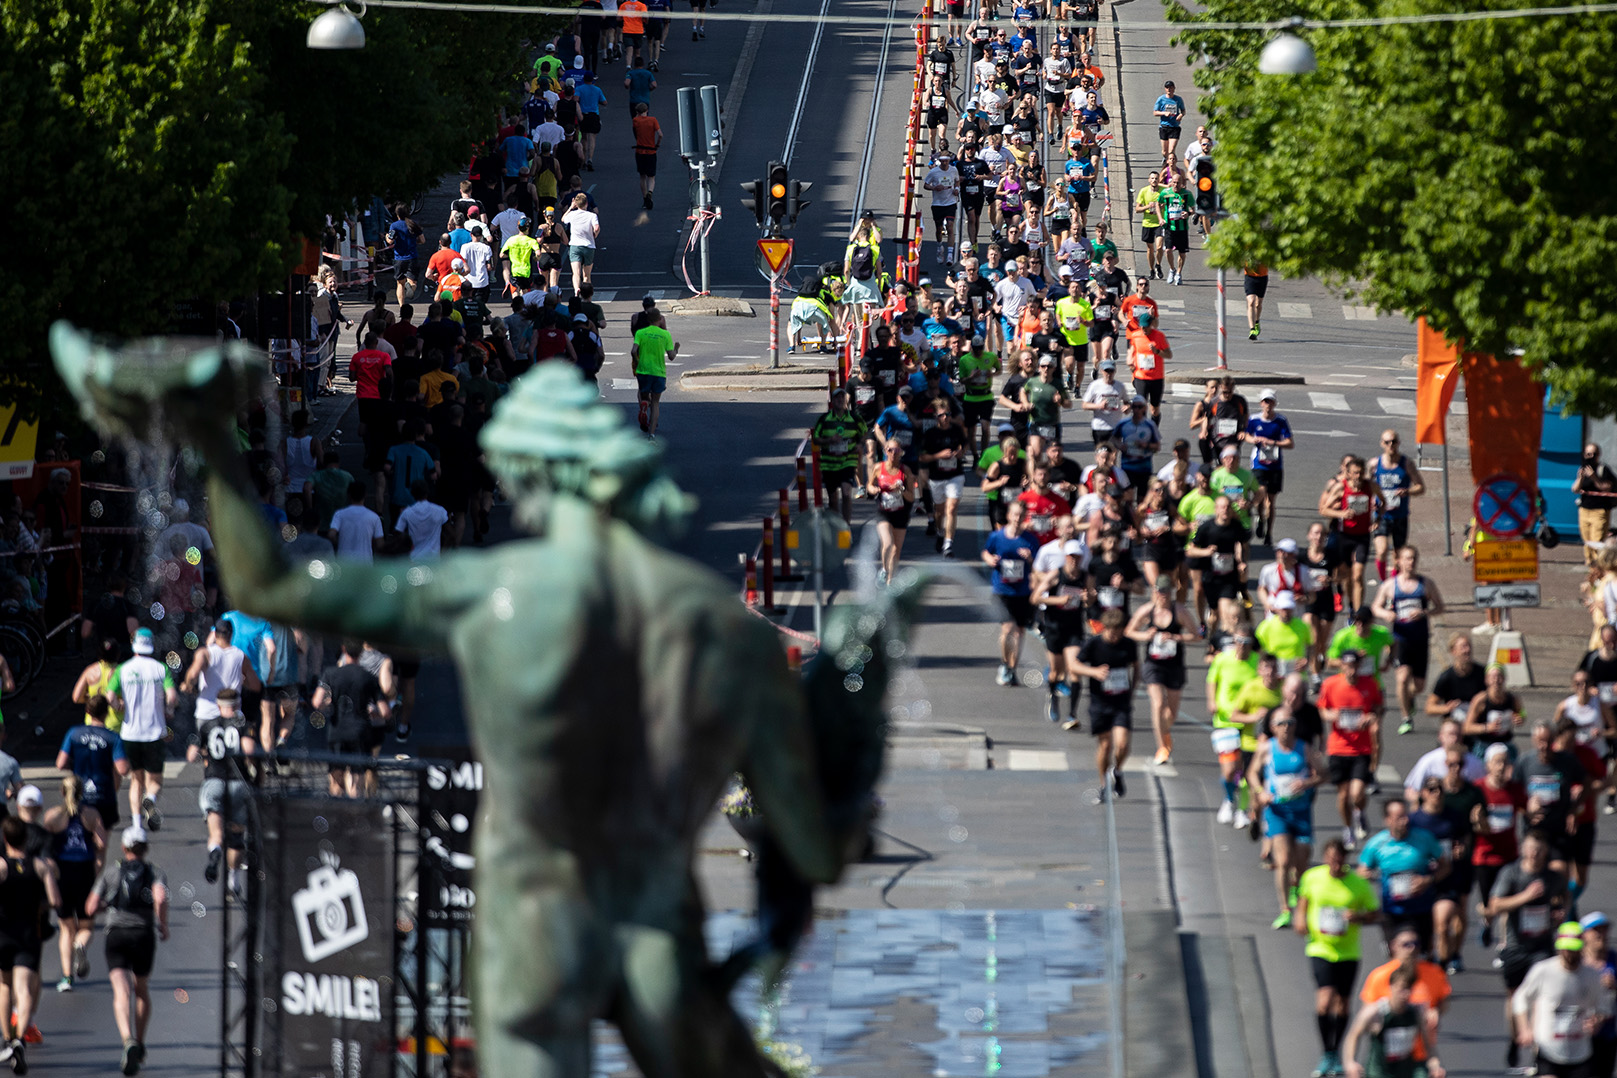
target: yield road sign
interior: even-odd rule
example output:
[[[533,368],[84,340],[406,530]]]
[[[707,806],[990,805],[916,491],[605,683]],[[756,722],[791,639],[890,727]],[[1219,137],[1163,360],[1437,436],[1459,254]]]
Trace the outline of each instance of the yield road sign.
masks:
[[[1481,541],[1475,544],[1473,554],[1474,582],[1479,583],[1502,583],[1536,581],[1539,576],[1538,545],[1535,539]]]
[[[760,259],[771,276],[778,277],[786,271],[792,263],[793,241],[788,238],[760,238],[757,243]]]
[[[1535,499],[1532,489],[1519,477],[1504,472],[1488,478],[1478,487],[1473,504],[1473,512],[1478,525],[1485,533],[1499,539],[1518,539],[1527,532],[1533,520]]]

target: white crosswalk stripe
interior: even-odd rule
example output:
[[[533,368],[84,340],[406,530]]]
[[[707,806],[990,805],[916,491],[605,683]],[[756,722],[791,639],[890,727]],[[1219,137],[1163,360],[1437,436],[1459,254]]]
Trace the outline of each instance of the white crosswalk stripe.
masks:
[[[1411,417],[1416,416],[1416,405],[1414,401],[1406,398],[1377,397],[1377,402],[1385,413],[1392,415]]]
[[[1343,304],[1342,308],[1344,320],[1361,320],[1372,321],[1377,319],[1377,313],[1373,307],[1366,306],[1348,305]]]
[[[598,303],[609,303],[615,301],[618,295],[618,290],[602,290],[594,293],[594,301]]]
[[[1200,397],[1204,391],[1204,387],[1200,385],[1187,383],[1172,383],[1172,392],[1176,395],[1190,397]]]
[[[1322,410],[1343,411],[1349,411],[1350,407],[1344,395],[1335,393],[1309,392],[1308,396],[1314,408]]]
[[[1309,319],[1313,317],[1311,305],[1304,303],[1280,302],[1278,306],[1279,317],[1286,319]]]

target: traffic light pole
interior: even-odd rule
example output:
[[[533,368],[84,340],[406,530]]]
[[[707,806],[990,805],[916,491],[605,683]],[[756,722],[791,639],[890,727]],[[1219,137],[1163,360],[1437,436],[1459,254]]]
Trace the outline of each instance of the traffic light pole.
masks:
[[[780,323],[780,314],[779,273],[770,273],[770,343],[771,369],[777,369],[780,365],[779,329]],[[779,238],[782,232],[777,221],[768,231],[770,238]]]
[[[1228,371],[1227,354],[1226,293],[1226,270],[1220,266],[1217,270],[1217,285],[1216,318],[1217,336],[1216,345],[1217,359],[1216,366],[1207,369],[1211,371]]]
[[[707,177],[707,164],[705,158],[698,158],[696,165],[697,171],[698,201],[697,222],[699,242],[700,276],[700,295],[710,295],[710,267],[708,234],[710,230],[706,225],[706,216],[713,211],[712,199]]]

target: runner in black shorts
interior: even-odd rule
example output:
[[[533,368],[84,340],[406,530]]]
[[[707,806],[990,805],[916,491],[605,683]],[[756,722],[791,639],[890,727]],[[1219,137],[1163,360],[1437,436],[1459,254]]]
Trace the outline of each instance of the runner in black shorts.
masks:
[[[104,909],[109,910],[105,948],[109,979],[112,983],[115,1016],[122,1041],[122,1074],[136,1074],[145,1057],[145,1040],[151,1012],[149,977],[153,967],[157,940],[169,938],[167,880],[161,869],[145,860],[149,842],[145,829],[134,824],[122,832],[123,860],[115,860],[109,853],[107,868],[86,903],[86,912],[92,917]]]
[[[55,864],[44,858],[26,854],[30,825],[18,816],[10,816],[0,823],[0,834],[5,844],[5,875],[0,880],[0,972],[5,978],[0,984],[0,1028],[9,1031],[6,1039],[13,1068],[19,1073],[26,1072],[22,1034],[32,1022],[40,991],[41,928],[47,908],[60,908],[61,898]]]

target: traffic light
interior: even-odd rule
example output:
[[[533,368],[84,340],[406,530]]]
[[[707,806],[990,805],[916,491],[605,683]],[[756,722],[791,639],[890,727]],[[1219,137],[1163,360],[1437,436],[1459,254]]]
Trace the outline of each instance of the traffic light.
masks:
[[[767,203],[767,217],[777,225],[789,217],[789,199],[791,183],[786,163],[778,162],[770,162],[768,170]]]
[[[1197,211],[1202,214],[1215,215],[1219,208],[1219,198],[1214,177],[1214,162],[1206,156],[1196,159],[1194,166],[1196,192],[1195,201]]]
[[[813,187],[813,182],[793,180],[790,183],[789,212],[789,221],[795,224],[800,212],[813,203],[801,197]]]
[[[740,186],[744,193],[744,202],[753,213],[759,225],[763,225],[765,208],[765,199],[764,195],[765,185],[763,180],[742,182]]]

